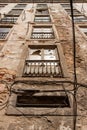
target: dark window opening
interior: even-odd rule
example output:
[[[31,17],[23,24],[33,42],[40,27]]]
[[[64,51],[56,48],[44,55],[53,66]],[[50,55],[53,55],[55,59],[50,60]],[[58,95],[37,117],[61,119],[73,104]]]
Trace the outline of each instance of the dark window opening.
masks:
[[[62,71],[59,59],[57,48],[58,47],[54,46],[50,45],[52,46],[29,46],[28,56],[27,57],[25,61],[25,64],[23,73],[23,77],[37,77],[35,76],[40,77],[63,77],[62,72]]]
[[[26,90],[26,92],[21,94],[21,93],[17,95],[16,106],[17,107],[46,107],[44,108],[48,107],[46,108],[51,107],[55,107],[53,108],[57,107],[62,108],[66,107],[70,107],[69,99],[67,95],[60,95],[56,96],[58,95],[55,96],[51,94],[49,96],[45,94],[46,95],[38,95],[38,93],[35,94],[37,95],[29,95],[29,91],[27,92]]]
[[[52,26],[34,26],[32,31],[31,38],[34,39],[54,39],[55,37],[54,36],[54,32]]]
[[[0,26],[0,39],[5,39],[7,35],[12,27],[13,26]]]

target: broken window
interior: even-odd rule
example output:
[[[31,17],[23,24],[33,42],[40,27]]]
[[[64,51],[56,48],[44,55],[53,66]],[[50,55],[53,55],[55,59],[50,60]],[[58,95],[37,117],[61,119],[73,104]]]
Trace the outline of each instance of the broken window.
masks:
[[[4,24],[2,23],[7,24],[5,23],[9,24],[13,24],[17,21],[18,17],[14,15],[13,17],[13,15],[7,16],[9,15],[5,15],[5,17],[0,20],[0,23]]]
[[[50,45],[48,46],[38,46],[32,45],[34,46],[29,46],[28,56],[27,57],[25,61],[24,72],[23,71],[23,76],[27,77],[32,76],[45,76],[49,77],[51,76],[56,77],[60,77],[62,76],[62,72],[59,59],[58,55],[57,48],[58,47]]]
[[[19,90],[19,94],[17,95],[16,106],[17,107],[44,107],[42,108],[46,107],[44,108],[53,107],[51,108],[55,107],[53,108],[60,107],[58,108],[70,107],[69,99],[67,94],[63,93],[62,92],[62,96],[61,93],[54,95],[53,91],[52,93],[51,91],[50,93],[48,92],[43,93],[39,91],[41,90],[21,90],[23,89]]]
[[[50,22],[51,20],[50,16],[48,15],[43,16],[45,15],[36,15],[34,21],[37,22]]]
[[[34,26],[32,32],[31,38],[34,39],[53,39],[54,38],[54,34],[52,26]]]
[[[37,8],[40,9],[44,8],[47,9],[47,7],[48,9],[47,4],[37,4]]]
[[[49,13],[48,9],[36,9],[36,14],[41,15],[45,15],[49,14]]]
[[[13,9],[7,14],[10,15],[14,15],[18,16],[22,13],[23,9]]]
[[[87,18],[83,15],[74,15],[74,21],[77,22],[87,22]]]
[[[13,26],[0,26],[0,39],[6,39],[7,36],[9,32],[12,27]]]
[[[86,34],[87,37],[87,26],[79,26],[82,32]]]

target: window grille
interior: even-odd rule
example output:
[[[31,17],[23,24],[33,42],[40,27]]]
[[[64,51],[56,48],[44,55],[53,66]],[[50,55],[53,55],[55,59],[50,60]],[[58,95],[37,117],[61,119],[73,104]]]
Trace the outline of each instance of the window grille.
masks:
[[[45,77],[51,77],[49,76],[56,77],[62,77],[62,72],[60,63],[57,50],[56,46],[36,46],[32,45],[34,46],[29,46],[28,55],[25,61],[25,64],[23,74],[24,77],[36,76],[40,77],[38,76]]]
[[[66,3],[62,4],[61,5],[65,8],[71,7],[70,6],[70,4],[64,4]]]
[[[54,38],[54,34],[52,26],[34,26],[32,31],[31,38],[34,39],[53,39]]]
[[[0,39],[5,39],[11,28],[10,26],[0,26]]]
[[[87,26],[79,26],[82,32],[87,36]]]
[[[76,15],[74,15],[74,21],[77,22],[87,22],[87,18],[85,16],[81,15],[82,16]]]
[[[81,15],[81,14],[77,9],[73,9],[74,16],[75,15]],[[71,15],[71,9],[65,9],[68,14]]]
[[[18,16],[22,13],[23,9],[13,9],[7,14],[10,15],[14,15]]]
[[[13,16],[6,16],[0,20],[1,25],[2,24],[7,24],[5,23],[9,24],[13,24],[17,21],[18,17],[11,15]]]
[[[41,15],[36,15],[34,21],[37,22],[51,22],[51,19],[49,15],[45,16]]]
[[[13,8],[16,9],[24,9],[25,8],[27,4],[18,4]]]

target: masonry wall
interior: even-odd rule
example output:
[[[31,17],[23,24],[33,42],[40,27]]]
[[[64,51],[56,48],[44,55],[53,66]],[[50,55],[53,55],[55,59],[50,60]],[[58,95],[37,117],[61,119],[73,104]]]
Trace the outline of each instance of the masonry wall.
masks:
[[[49,45],[58,45],[60,44],[62,48],[67,68],[68,74],[69,72],[68,78],[73,79],[73,51],[72,32],[72,28],[71,19],[67,13],[64,10],[60,4],[48,4],[49,9],[53,24],[56,37],[55,40],[40,41],[28,39],[31,34],[30,30],[32,30],[32,25],[36,25],[33,22],[36,5],[37,4],[28,4],[26,8],[25,9],[26,18],[23,22],[22,19],[24,14],[22,13],[17,22],[13,27],[11,31],[11,33],[6,41],[0,41],[1,48],[0,51],[0,79],[1,81],[5,81],[5,83],[1,82],[0,87],[1,88],[4,84],[4,88],[6,84],[12,85],[11,84],[12,82],[18,78],[21,78],[23,70],[25,59],[27,55],[28,44],[29,45],[42,45],[40,44]],[[67,130],[69,130],[67,129],[73,130],[73,118],[70,116],[44,116],[32,117],[34,116],[29,117],[21,116],[23,117],[7,116],[5,114],[6,112],[5,109],[0,112],[1,119],[0,117],[0,130],[10,130],[15,129],[15,130],[19,129],[28,130],[35,130],[33,129],[42,130],[47,130],[45,129],[52,130],[63,130],[63,128]],[[78,25],[76,25],[76,39],[77,55],[76,59],[77,63],[77,74],[78,82],[85,83],[86,85],[87,81],[87,48],[86,50],[87,44],[86,39],[78,27]],[[78,102],[83,102],[82,104],[78,105],[78,114],[80,114],[80,117],[78,117],[77,122],[77,130],[86,130],[87,126],[86,121],[85,121],[87,117],[86,118],[87,113],[86,108],[86,98],[85,96],[87,93],[84,88],[79,90],[78,95]],[[19,84],[14,87],[16,88],[21,86],[25,88],[37,88],[41,87],[46,89],[50,87],[52,90],[52,87],[56,88],[57,86],[48,85],[46,86],[33,84],[35,85],[25,85]],[[0,11],[2,14],[7,12],[14,7],[15,4],[10,4]],[[38,78],[38,82],[39,81],[53,80],[57,80],[59,79],[47,78]],[[65,110],[61,109],[58,113],[67,114]],[[28,21],[30,22],[29,26],[29,30],[26,36],[26,33],[28,25]],[[54,108],[53,112],[50,108],[50,110],[47,110],[47,112],[53,113],[56,111]],[[76,8],[81,8],[81,6],[77,5],[76,4]],[[37,80],[37,78],[35,79],[32,80]]]

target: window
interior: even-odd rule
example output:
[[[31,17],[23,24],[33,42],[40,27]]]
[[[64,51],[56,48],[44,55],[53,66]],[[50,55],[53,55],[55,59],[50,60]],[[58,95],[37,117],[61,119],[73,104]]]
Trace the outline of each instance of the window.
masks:
[[[47,95],[47,92],[42,95],[38,95],[40,92],[40,90],[35,90],[37,91],[33,90],[22,90],[22,89],[18,92],[21,94],[17,95],[16,106],[17,107],[38,107],[42,108],[40,107],[44,108],[48,107],[47,108],[51,107],[54,108],[58,107],[59,108],[70,107],[70,105],[68,95],[65,95],[65,93],[62,93],[62,96],[60,92],[59,95],[54,96],[52,91],[51,93],[50,91],[50,95]],[[22,91],[22,94],[19,92]],[[36,96],[33,94],[37,94]]]
[[[75,15],[80,15],[81,14],[77,9],[73,9],[74,16]],[[65,9],[68,14],[71,15],[71,9]]]
[[[87,37],[87,25],[85,26],[79,26],[82,32],[86,34]]]
[[[74,15],[74,21],[77,22],[87,22],[87,18],[85,16],[81,15],[80,16],[78,15]]]
[[[7,35],[12,27],[13,26],[0,26],[0,39],[6,39]]]
[[[16,9],[24,9],[26,6],[26,4],[18,4],[13,8]]]
[[[70,4],[66,3],[64,3],[60,5],[65,9],[70,9],[70,7],[71,9]],[[73,9],[75,9],[74,6]]]
[[[51,20],[50,16],[48,15],[42,16],[44,15],[36,15],[34,21],[37,22],[50,22]]]
[[[5,16],[5,17],[0,20],[0,23],[4,24],[2,23],[7,24],[5,23],[9,24],[13,24],[17,21],[18,17],[11,15],[10,16],[6,15]]]
[[[23,74],[24,77],[37,76],[48,77],[52,76],[53,77],[60,77],[62,76],[62,72],[59,59],[57,49],[57,47],[52,45],[44,46],[39,46],[41,45],[37,46],[34,45],[30,46],[29,45],[28,55],[25,61],[25,64]]]
[[[44,8],[47,9],[47,7],[48,9],[47,4],[37,4],[37,8],[40,9]]]
[[[66,3],[68,4],[64,3],[60,5],[62,5],[65,9],[66,8],[70,7],[70,4]]]
[[[53,39],[54,38],[54,34],[52,26],[34,26],[32,32],[31,38],[34,39]]]
[[[36,14],[41,15],[45,15],[49,14],[49,13],[48,9],[36,9]]]
[[[0,9],[1,9],[7,5],[8,4],[0,4]]]
[[[23,9],[13,9],[7,14],[10,15],[14,15],[18,16],[22,13]]]

